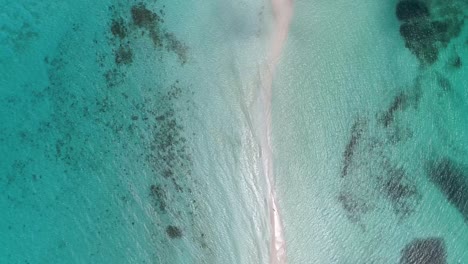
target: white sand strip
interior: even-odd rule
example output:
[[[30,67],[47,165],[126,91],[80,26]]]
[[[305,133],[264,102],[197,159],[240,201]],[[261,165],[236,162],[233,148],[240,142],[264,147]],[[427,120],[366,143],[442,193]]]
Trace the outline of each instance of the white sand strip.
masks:
[[[280,58],[282,49],[287,38],[289,27],[293,12],[293,0],[272,0],[272,5],[275,25],[270,48],[271,54],[269,55],[265,71],[263,75],[262,89],[263,101],[264,129],[261,143],[263,164],[265,174],[268,186],[269,194],[269,203],[271,227],[270,264],[282,264],[286,263],[286,249],[281,218],[278,209],[276,198],[276,193],[274,189],[274,176],[272,160],[271,135],[271,105],[272,83],[275,71],[276,65]]]

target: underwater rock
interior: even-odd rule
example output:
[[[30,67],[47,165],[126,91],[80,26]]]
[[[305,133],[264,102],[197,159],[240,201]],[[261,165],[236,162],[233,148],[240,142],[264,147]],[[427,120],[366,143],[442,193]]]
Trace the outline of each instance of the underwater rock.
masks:
[[[127,65],[132,63],[133,61],[133,53],[131,49],[129,47],[125,46],[119,46],[119,47],[115,53],[115,63],[118,64],[123,64]]]
[[[127,29],[122,18],[120,18],[112,20],[111,25],[111,31],[112,35],[121,39],[122,39],[126,38],[127,34]]]
[[[187,62],[188,58],[187,59],[188,48],[185,44],[178,40],[174,34],[170,33],[165,33],[164,36],[166,40],[166,49],[175,53],[178,57],[181,63],[184,64]]]
[[[356,120],[353,125],[351,131],[351,136],[349,141],[346,147],[343,155],[344,157],[344,161],[343,168],[341,174],[342,177],[345,177],[348,173],[349,168],[352,162],[352,159],[356,148],[361,138],[363,133],[364,127],[367,123],[366,121],[362,120]]]
[[[401,35],[405,41],[405,45],[419,60],[422,64],[431,65],[437,61],[440,49],[446,48],[451,40],[459,35],[464,22],[463,14],[455,8],[446,8],[444,2],[439,3],[430,10],[435,10],[435,13],[431,12],[426,4],[420,1],[403,0],[399,2],[396,7],[396,16],[402,23],[399,30]],[[440,10],[451,10],[445,12]]]
[[[463,64],[462,60],[460,56],[455,50],[453,53],[448,59],[446,63],[447,69],[451,71],[456,71],[462,68]]]
[[[166,193],[163,188],[159,185],[151,185],[150,188],[150,196],[152,196],[154,200],[154,202],[158,205],[159,209],[161,212],[165,212],[166,210]]]
[[[442,88],[443,91],[448,91],[452,90],[452,87],[450,83],[449,79],[439,74],[438,76],[437,74],[437,81],[438,85]]]
[[[149,36],[155,47],[159,47],[159,48],[163,46],[162,42],[162,38],[158,32],[156,30],[152,29],[149,32]]]
[[[404,92],[397,94],[389,107],[382,116],[379,121],[383,124],[384,128],[389,126],[393,123],[395,116],[396,112],[400,110],[401,111],[405,110],[408,104],[409,99],[407,95]]]
[[[103,74],[104,79],[105,77],[106,84],[108,88],[111,88],[116,86],[122,84],[125,78],[125,72],[118,71],[117,69],[111,69],[113,70],[109,70],[104,73]]]
[[[455,59],[453,60],[452,65],[454,68],[459,69],[463,66],[462,65],[461,57],[457,55]]]
[[[372,206],[370,205],[364,200],[348,192],[341,192],[338,197],[338,200],[341,204],[343,208],[346,212],[346,215],[349,220],[354,223],[360,221],[362,215],[366,214],[368,212],[372,209]]]
[[[386,172],[387,174],[382,184],[382,191],[385,196],[391,203],[395,213],[401,217],[407,217],[414,211],[416,206],[418,206],[421,198],[421,195],[417,189],[415,184],[409,180],[405,172],[402,168],[398,168],[387,164]]]
[[[388,195],[391,199],[396,200],[403,199],[410,196],[414,195],[415,191],[416,190],[412,187],[414,186],[409,186],[406,184],[402,183],[402,177],[400,176],[401,177],[396,177],[388,179],[389,180],[385,182],[384,189]]]
[[[432,162],[427,167],[427,173],[430,180],[443,194],[446,198],[462,215],[467,222],[468,220],[468,169],[448,158],[444,158],[438,161]]]
[[[422,2],[418,1],[414,1],[404,0],[406,1],[401,1],[397,4],[396,13],[397,18],[401,21],[404,21],[412,19],[417,19],[421,18],[426,17],[429,15],[429,10],[427,6]]]
[[[160,17],[155,13],[147,9],[145,5],[142,3],[140,3],[131,7],[131,13],[132,19],[135,25],[139,27],[148,29],[148,30],[156,27],[156,22],[160,21]]]
[[[182,236],[182,230],[178,227],[171,225],[170,225],[166,228],[166,232],[168,236],[172,239],[181,238]]]
[[[422,42],[432,42],[431,38],[432,38],[434,34],[434,30],[431,26],[431,24],[425,21],[420,22],[410,23],[405,23],[400,26],[400,34],[404,37],[406,41],[415,42],[413,41]]]
[[[434,237],[434,238],[415,239],[405,246],[401,253],[400,264],[446,264],[446,249],[445,244],[443,239]]]
[[[434,39],[434,30],[429,22],[425,21],[413,23],[405,23],[400,26],[400,34],[405,40],[405,44],[408,49],[422,62],[428,64],[432,64],[436,62],[438,58],[438,50],[435,44],[436,39]]]

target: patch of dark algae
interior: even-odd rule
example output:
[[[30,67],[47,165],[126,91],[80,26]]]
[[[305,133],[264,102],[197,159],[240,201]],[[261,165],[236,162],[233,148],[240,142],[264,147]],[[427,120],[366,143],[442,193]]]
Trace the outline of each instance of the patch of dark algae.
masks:
[[[403,249],[401,253],[400,264],[447,264],[446,255],[446,247],[443,239],[436,237],[432,237],[420,239],[422,238],[415,239],[406,245]]]
[[[462,66],[462,62],[460,57],[458,55],[457,58],[454,60],[453,65],[455,68],[460,69]]]
[[[150,134],[146,139],[144,145],[146,149],[142,159],[151,170],[152,177],[148,187],[149,198],[153,211],[162,221],[157,224],[156,232],[160,234],[160,230],[166,233],[165,239],[179,239],[183,237],[196,241],[202,250],[210,250],[204,238],[194,227],[197,215],[197,202],[192,195],[192,188],[197,183],[193,180],[191,168],[193,164],[187,136],[182,125],[183,116],[176,104],[187,95],[180,85],[176,80],[165,93],[158,93],[158,104],[148,108],[149,117],[146,122],[151,122]],[[143,117],[137,121],[142,121],[146,118]],[[147,104],[139,106],[145,108]]]
[[[160,17],[155,13],[146,8],[146,7],[143,3],[139,3],[131,7],[131,13],[132,19],[135,25],[139,27],[145,28],[149,30],[155,30],[157,26],[157,22],[161,21]]]
[[[350,192],[344,191],[342,191],[338,196],[338,200],[341,204],[346,213],[347,218],[353,223],[357,223],[361,220],[361,216],[367,213],[373,209],[371,205],[366,201],[365,200],[358,197],[357,197]]]
[[[165,33],[164,35],[166,43],[166,50],[170,52],[174,52],[179,58],[179,59],[183,65],[184,64],[188,61],[188,48],[185,44],[178,40],[174,34],[172,33]]]
[[[405,40],[405,44],[408,49],[413,52],[422,63],[427,64],[432,64],[436,62],[438,58],[438,50],[435,44],[434,36],[435,32],[431,25],[428,21],[418,21],[420,22],[405,23],[400,26],[400,34]]]
[[[178,40],[176,36],[172,33],[168,32],[161,27],[161,25],[164,21],[159,15],[152,11],[148,9],[143,3],[135,4],[131,9],[131,15],[133,23],[136,27],[147,30],[150,38],[156,48],[161,48],[165,46],[167,51],[175,53],[178,57],[181,64],[185,64],[188,60],[187,51],[188,53],[188,48],[185,44]]]
[[[119,17],[112,20],[111,25],[111,31],[112,35],[119,38],[120,39],[124,39],[127,37],[128,31],[128,30],[123,19]]]
[[[175,54],[183,66],[188,60],[188,47],[182,42],[172,33],[167,31],[163,25],[164,21],[161,16],[165,13],[160,11],[160,15],[154,12],[142,2],[130,6],[125,12],[119,11],[115,6],[111,6],[112,18],[109,25],[110,34],[108,40],[112,48],[115,66],[111,69],[106,69],[103,75],[109,88],[122,84],[126,76],[126,70],[124,66],[130,66],[134,61],[134,55],[133,48],[134,41],[143,38],[149,38],[158,54],[162,59],[163,48],[169,53]],[[99,62],[102,68],[105,64],[105,55],[101,55]]]
[[[190,107],[191,97],[181,97],[188,91],[177,82],[171,87],[162,87],[158,80],[141,87],[144,92],[133,93],[134,85],[120,85],[125,79],[125,73],[138,57],[132,57],[130,47],[136,53],[133,37],[141,37],[141,29],[134,26],[131,16],[131,5],[118,9],[113,9],[113,13],[106,30],[106,39],[99,38],[89,45],[102,45],[101,41],[107,41],[110,49],[96,50],[96,66],[102,70],[107,85],[114,88],[97,92],[93,79],[82,84],[82,79],[76,78],[76,64],[71,63],[79,59],[79,55],[69,51],[70,43],[81,43],[82,39],[77,36],[65,41],[51,59],[47,59],[49,84],[44,93],[51,101],[54,113],[43,127],[42,137],[48,137],[57,144],[47,147],[47,153],[52,161],[64,164],[64,175],[69,175],[67,171],[80,171],[85,168],[90,175],[109,175],[115,193],[119,193],[118,206],[131,206],[133,185],[130,181],[134,175],[144,174],[151,177],[145,185],[146,202],[152,207],[152,213],[150,232],[156,234],[150,238],[160,248],[174,247],[163,240],[184,237],[193,239],[201,237],[193,227],[197,213],[197,203],[191,194],[190,188],[196,188],[196,183],[191,174],[192,165],[188,131],[184,133],[182,124],[186,116],[184,111]],[[98,231],[104,233],[121,225],[128,224],[127,218],[116,216],[109,210],[95,216],[101,224]],[[64,186],[59,192],[65,196],[75,189],[82,180],[75,177],[65,177]],[[118,168],[102,167],[108,160],[131,160],[132,166],[121,163]],[[208,248],[202,238],[199,247]],[[95,150],[102,154],[97,156],[89,154]],[[49,136],[51,129],[57,132]],[[147,44],[151,47],[152,43],[148,40]],[[180,104],[184,100],[183,110]],[[19,181],[12,177],[11,181]]]
[[[343,154],[344,159],[343,164],[343,166],[341,174],[342,177],[345,177],[348,173],[349,168],[352,162],[353,156],[359,142],[362,136],[364,129],[365,125],[366,127],[367,121],[365,120],[357,119],[354,123],[351,129],[351,136],[350,138]]]
[[[405,110],[408,104],[408,97],[409,96],[402,92],[396,96],[389,107],[383,114],[379,121],[384,127],[388,127],[393,123],[395,119],[395,115],[398,111],[402,111]]]
[[[400,1],[397,5],[396,11],[396,15],[398,19],[402,21],[406,21],[414,19],[418,19],[429,16],[429,10],[425,3],[418,1]]]
[[[456,69],[460,69],[461,68],[463,64],[462,63],[461,57],[458,55],[457,55],[452,59],[451,63],[450,63],[452,67]]]
[[[166,199],[167,199],[166,195],[166,191],[159,185],[151,185],[150,188],[150,196],[152,197],[155,204],[159,209],[161,212],[165,212],[166,210]]]
[[[181,238],[183,234],[182,230],[178,227],[177,226],[169,225],[168,227],[167,225],[166,231],[167,235],[172,239],[174,239]]]
[[[190,170],[191,158],[185,143],[187,140],[182,135],[182,127],[177,122],[173,109],[169,109],[161,115],[157,117],[160,121],[158,122],[159,126],[154,133],[154,137],[150,145],[150,147],[153,151],[145,157],[149,164],[159,164],[154,169],[156,173],[157,173],[174,186],[177,191],[182,191],[181,183],[178,181],[183,181],[186,176],[190,175]]]
[[[115,63],[118,65],[122,64],[126,64],[127,65],[132,63],[133,61],[133,53],[130,47],[121,45],[115,52]]]
[[[468,171],[467,167],[448,158],[443,158],[439,160],[429,162],[427,166],[427,174],[430,180],[442,193],[451,204],[456,208],[466,221],[468,221]]]
[[[424,65],[430,65],[436,62],[438,58],[439,51],[447,46],[451,40],[459,35],[464,21],[462,17],[456,12],[440,14],[435,11],[433,12],[426,3],[431,1],[403,0],[398,2],[396,9],[396,16],[402,24],[399,31],[405,41],[405,45],[418,59]],[[435,10],[443,10],[444,4],[433,1],[430,6]]]
[[[381,188],[385,197],[389,200],[391,204],[396,215],[402,218],[409,216],[410,214],[414,212],[416,207],[418,206],[422,196],[413,182],[408,179],[410,179],[407,175],[406,171],[402,168],[400,168],[388,162],[384,162],[382,166],[385,172],[386,176],[382,179]]]
[[[370,126],[380,124],[386,130],[391,124],[397,111],[401,111],[416,101],[408,95],[402,93],[396,97],[384,115],[377,115],[375,120],[368,117],[361,117],[356,119],[351,129],[351,134],[343,152],[343,161],[340,175],[342,183],[341,190],[336,198],[344,210],[347,217],[350,221],[363,227],[366,217],[370,212],[382,209],[387,209],[387,203],[391,206],[393,214],[401,220],[407,219],[419,206],[422,196],[411,176],[404,167],[390,158],[386,153],[386,149],[394,146],[394,137],[401,137],[397,140],[401,140],[405,136],[398,133],[389,137],[387,133],[377,134],[373,133]],[[398,125],[394,125],[396,131],[401,129]]]
[[[124,104],[114,104],[112,111],[99,111],[99,115],[110,115],[128,104],[133,108],[125,121],[120,118],[113,118],[114,122],[104,122],[105,126],[111,125],[114,132],[125,138],[130,137],[135,139],[136,149],[141,149],[138,158],[151,178],[147,184],[146,190],[148,201],[152,208],[153,214],[157,215],[154,222],[154,242],[159,245],[164,244],[159,238],[162,230],[166,232],[166,239],[177,239],[183,237],[199,240],[200,248],[210,250],[203,234],[190,227],[195,225],[195,220],[198,215],[197,208],[197,202],[192,195],[192,188],[196,187],[197,183],[192,174],[193,167],[188,134],[184,127],[185,111],[191,102],[186,90],[182,87],[177,79],[170,87],[161,88],[159,82],[141,88],[148,91],[149,97],[139,98],[127,91],[129,87],[125,85],[126,74],[133,65],[138,63],[140,47],[144,46],[145,50],[153,54],[147,54],[163,60],[167,56],[174,56],[182,65],[188,61],[188,47],[164,26],[164,13],[162,9],[156,9],[157,2],[150,3],[137,2],[110,6],[110,20],[106,29],[106,39],[109,46],[108,50],[97,54],[97,61],[102,70],[109,91],[109,96],[116,97],[121,93]],[[183,107],[179,106],[182,99],[186,102]],[[105,102],[101,108],[107,109]]]

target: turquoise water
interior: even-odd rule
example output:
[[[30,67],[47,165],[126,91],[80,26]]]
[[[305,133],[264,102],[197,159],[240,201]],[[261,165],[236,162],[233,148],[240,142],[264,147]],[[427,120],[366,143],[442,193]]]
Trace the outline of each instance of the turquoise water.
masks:
[[[466,65],[467,53],[466,1],[425,1],[411,19],[400,13],[401,21],[396,14],[397,1],[362,1],[358,3],[346,1],[298,1],[286,50],[278,71],[274,100],[275,151],[277,162],[278,189],[280,193],[290,263],[468,263],[467,193],[468,135],[468,85]]]
[[[253,159],[259,150],[249,130],[244,99],[254,86],[248,83],[257,66],[261,52],[252,53],[262,44],[262,3],[228,4],[215,1],[202,5],[196,2],[89,1],[3,1],[0,16],[0,62],[2,147],[0,207],[3,215],[0,221],[1,239],[0,263],[221,263],[261,263],[266,261],[268,241],[262,187]],[[201,30],[207,24],[213,24],[209,29]]]
[[[0,0],[0,152],[2,156],[0,163],[0,263],[269,263],[270,228],[268,190],[261,164],[262,155],[258,125],[263,121],[255,113],[274,20],[269,1],[118,1],[68,1]],[[401,6],[397,17],[398,1],[313,1],[297,1],[289,35],[273,84],[272,129],[276,191],[284,227],[288,263],[468,263],[468,71],[468,51],[467,2],[430,0],[410,6]]]

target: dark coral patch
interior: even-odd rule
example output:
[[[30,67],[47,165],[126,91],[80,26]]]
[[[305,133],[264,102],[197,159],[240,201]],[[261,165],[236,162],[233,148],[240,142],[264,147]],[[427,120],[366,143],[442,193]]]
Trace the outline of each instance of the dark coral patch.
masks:
[[[424,17],[427,17],[429,14],[429,10],[427,6],[422,2],[418,1],[412,1],[406,0],[404,1],[400,1],[397,5],[396,11],[396,15],[399,20],[404,21],[412,19],[416,19]]]
[[[170,225],[166,228],[166,232],[169,237],[173,239],[180,238],[181,238],[183,234],[181,229],[179,227],[171,225]]]
[[[451,64],[451,66],[455,68],[456,69],[460,69],[462,66],[462,62],[461,57],[457,55],[452,61]]]
[[[452,90],[452,87],[449,80],[445,77],[441,75],[438,75],[437,77],[437,81],[438,85],[442,88],[443,91],[448,91]]]
[[[462,67],[462,62],[460,57],[458,55],[457,57],[454,61],[453,66],[458,69]]]
[[[396,16],[402,23],[400,27],[400,35],[405,39],[405,45],[419,60],[424,65],[430,65],[436,62],[438,58],[439,49],[446,48],[451,40],[459,35],[464,22],[463,17],[456,9],[451,8],[449,13],[443,13],[439,10],[447,10],[443,7],[444,3],[438,3],[443,6],[434,6],[434,15],[426,4],[420,1],[405,0],[398,3],[396,9]]]
[[[162,39],[160,35],[156,30],[157,29],[151,29],[149,32],[149,36],[155,47],[159,47],[159,48],[163,46],[162,41]]]
[[[131,9],[131,17],[134,25],[139,28],[144,30],[139,34],[144,35],[148,35],[153,44],[155,48],[160,48],[165,47],[167,51],[175,53],[178,57],[181,64],[185,64],[188,59],[187,52],[188,54],[188,47],[182,42],[178,40],[176,36],[172,33],[166,31],[162,26],[164,20],[154,12],[148,9],[143,3],[135,4]]]
[[[390,126],[393,122],[397,111],[402,111],[407,108],[408,102],[408,96],[404,93],[402,92],[396,96],[389,107],[384,113],[382,117],[381,117],[379,121],[386,127]]]
[[[131,13],[132,19],[135,25],[142,28],[151,29],[155,27],[157,22],[160,21],[160,17],[155,13],[146,8],[146,6],[142,3],[140,3],[131,7]]]
[[[432,64],[436,62],[438,58],[438,50],[435,44],[434,34],[434,30],[431,25],[428,21],[419,21],[421,22],[409,23],[405,23],[400,26],[400,32],[401,36],[405,39],[405,44],[408,49],[422,62],[426,64]]]
[[[409,180],[407,175],[405,171],[401,168],[396,167],[391,165],[387,165],[385,169],[387,174],[385,178],[382,183],[382,189],[385,196],[391,203],[394,210],[397,215],[401,217],[406,217],[410,215],[415,209],[415,207],[420,203],[421,195],[418,191],[415,184]]]
[[[123,83],[123,82],[125,78],[125,73],[121,72],[116,69],[112,69],[105,72],[103,75],[105,79],[107,86],[107,87],[111,88]]]
[[[133,53],[129,46],[120,46],[119,47],[115,53],[115,63],[118,64],[125,64],[127,65],[132,63],[133,61]]]
[[[159,185],[151,185],[150,188],[150,195],[153,199],[156,204],[159,208],[161,212],[165,212],[166,210],[166,193],[163,188]]]
[[[434,37],[433,35],[434,41],[436,41],[442,47],[447,47],[447,46],[452,39],[457,37],[460,33],[463,25],[463,20],[458,21],[454,19],[449,19],[445,20],[440,20],[432,21],[431,24],[432,29],[433,27]]]
[[[388,196],[393,200],[400,200],[411,196],[415,194],[416,192],[414,187],[408,185],[403,182],[402,181],[402,176],[396,176],[398,177],[393,177],[387,180],[384,184],[384,189]]]
[[[405,246],[401,253],[400,264],[446,264],[446,249],[444,241],[442,238],[426,238],[424,239],[415,239]]]
[[[127,34],[127,29],[122,18],[120,18],[112,20],[111,25],[111,31],[112,35],[121,39],[122,39],[126,38]]]
[[[187,57],[188,48],[185,44],[178,40],[174,34],[170,33],[167,33],[163,36],[165,36],[167,44],[166,45],[167,50],[170,51],[174,52],[178,56],[181,63],[184,64],[186,63],[188,58]]]
[[[442,158],[440,161],[430,162],[427,168],[427,173],[430,180],[443,194],[446,198],[460,213],[467,222],[468,220],[468,169],[462,165],[448,158]]]
[[[409,23],[405,23],[401,25],[400,29],[400,33],[407,41],[430,42],[434,34],[434,31],[431,25],[432,24],[427,21],[418,21],[420,22]]]
[[[346,215],[349,220],[354,223],[355,223],[361,220],[361,216],[365,214],[371,210],[371,205],[370,205],[364,200],[348,192],[341,192],[338,197],[338,200],[346,212]]]
[[[364,127],[367,123],[366,121],[362,120],[357,120],[353,125],[351,131],[351,135],[350,139],[347,144],[343,155],[344,157],[343,167],[342,169],[341,176],[344,177],[348,174],[349,167],[350,167],[355,150],[361,138],[363,133]]]

